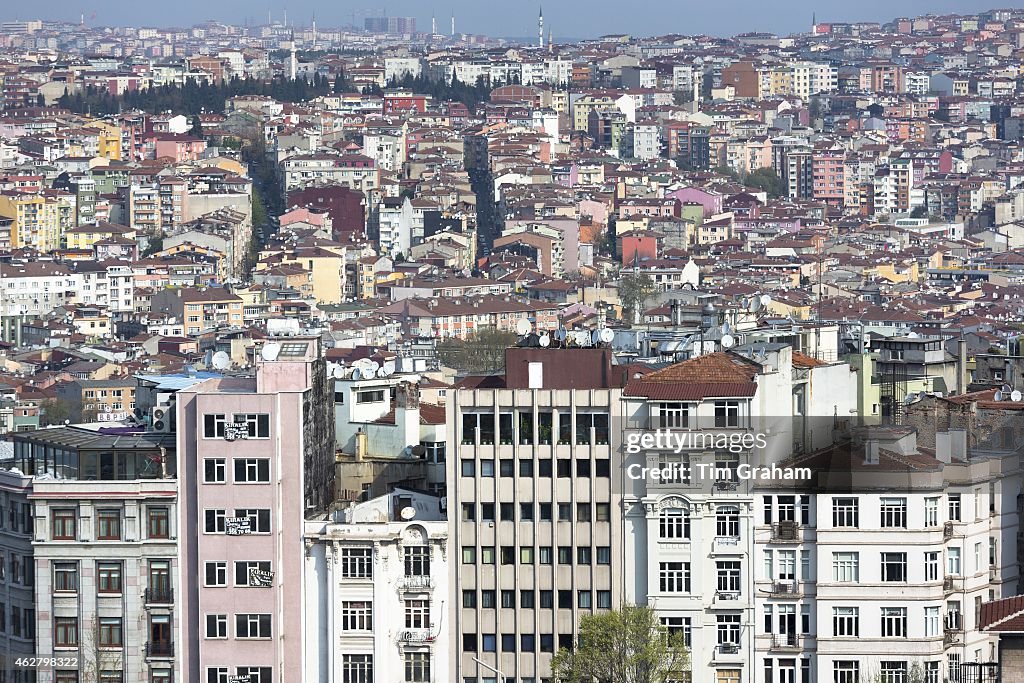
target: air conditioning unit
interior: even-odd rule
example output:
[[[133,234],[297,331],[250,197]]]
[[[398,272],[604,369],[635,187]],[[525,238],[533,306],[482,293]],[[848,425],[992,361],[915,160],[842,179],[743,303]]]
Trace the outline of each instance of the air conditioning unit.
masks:
[[[172,405],[164,404],[152,408],[150,416],[151,418],[150,425],[152,430],[156,432],[168,433],[172,431],[171,425],[172,417]]]

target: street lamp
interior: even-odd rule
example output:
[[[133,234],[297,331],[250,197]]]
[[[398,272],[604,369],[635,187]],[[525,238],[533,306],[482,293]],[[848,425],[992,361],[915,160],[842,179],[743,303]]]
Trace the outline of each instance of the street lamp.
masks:
[[[487,669],[497,674],[500,678],[501,683],[506,683],[507,679],[505,675],[498,669],[487,664],[476,657],[472,657],[473,661]]]

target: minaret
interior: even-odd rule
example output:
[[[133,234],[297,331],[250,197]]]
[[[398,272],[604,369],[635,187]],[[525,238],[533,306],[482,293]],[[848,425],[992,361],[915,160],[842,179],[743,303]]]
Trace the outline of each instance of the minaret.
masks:
[[[294,81],[297,77],[297,60],[295,42],[294,31],[292,31],[290,39],[289,75],[291,80]]]
[[[432,13],[431,28],[431,34],[432,36],[437,35],[437,29],[436,18]]]
[[[454,12],[451,17],[451,37],[454,38],[456,34],[455,33],[455,17]]]
[[[544,36],[543,21],[543,17],[542,6],[540,10],[538,22],[538,37],[539,41],[538,45],[540,49],[544,49]]]
[[[314,11],[312,18],[312,50],[316,52],[317,46],[317,31],[315,13]]]

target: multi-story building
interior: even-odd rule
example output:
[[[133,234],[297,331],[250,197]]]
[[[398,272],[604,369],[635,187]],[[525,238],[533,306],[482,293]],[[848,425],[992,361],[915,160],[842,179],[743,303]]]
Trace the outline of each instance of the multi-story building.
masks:
[[[281,162],[284,190],[288,192],[313,185],[340,185],[355,190],[366,192],[379,187],[379,170],[374,160],[366,156],[355,154],[342,155],[319,153],[292,156]]]
[[[220,683],[230,676],[248,676],[249,683],[278,683],[306,679],[307,662],[303,650],[304,556],[303,525],[307,515],[326,511],[334,496],[334,441],[332,392],[318,338],[295,336],[265,341],[256,360],[255,377],[211,378],[176,393],[178,450],[183,484],[178,526],[189,533],[181,545],[181,667],[183,680]]]
[[[451,593],[448,589],[451,564],[456,558],[448,549],[448,526],[438,498],[396,487],[391,493],[335,512],[327,519],[306,521],[304,632],[305,683],[331,683],[335,681],[397,681],[425,683],[454,680],[449,666]]]
[[[551,657],[560,648],[572,646],[581,616],[620,605],[625,558],[619,526],[619,496],[615,482],[617,436],[610,422],[619,409],[621,369],[611,365],[610,349],[564,349],[516,348],[507,350],[505,377],[488,378],[489,389],[470,378],[448,399],[448,429],[453,445],[447,459],[451,596],[451,680],[495,680],[495,670],[506,680],[540,681],[549,677]]]
[[[58,249],[61,245],[61,215],[59,203],[55,198],[47,197],[39,192],[12,191],[0,191],[0,217],[10,218],[13,222],[10,229],[10,244],[11,248],[30,247],[44,253]]]
[[[35,672],[15,665],[18,657],[34,657],[38,651],[35,638],[37,630],[33,555],[34,523],[33,504],[30,499],[31,477],[23,473],[10,470],[12,464],[9,457],[2,460],[0,471],[0,562],[0,649],[0,669],[7,681],[30,683]]]
[[[111,434],[77,427],[61,427],[14,434],[14,467],[31,480],[19,483],[32,509],[32,521],[21,516],[19,528],[32,534],[32,555],[8,564],[20,583],[35,586],[34,614],[22,611],[20,628],[11,623],[11,634],[35,632],[35,657],[57,658],[58,666],[37,670],[39,683],[60,683],[71,680],[171,682],[175,677],[175,633],[179,617],[173,587],[178,576],[176,459],[172,434],[123,430]]]
[[[241,326],[243,322],[242,298],[225,289],[212,287],[163,290],[153,295],[151,306],[153,311],[168,313],[184,320],[186,335],[196,335],[203,331],[220,327],[228,327]]]

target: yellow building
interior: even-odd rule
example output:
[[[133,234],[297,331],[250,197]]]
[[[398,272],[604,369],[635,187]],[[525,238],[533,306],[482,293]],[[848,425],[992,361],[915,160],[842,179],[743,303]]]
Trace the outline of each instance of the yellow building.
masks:
[[[100,120],[95,120],[88,123],[88,128],[95,129],[98,131],[97,142],[97,156],[111,160],[122,160],[121,135],[121,130],[118,126],[106,121]]]
[[[61,230],[61,213],[59,203],[38,194],[13,191],[2,191],[0,195],[0,215],[12,220],[10,232],[10,243],[12,248],[31,247],[41,252],[49,252],[60,248]]]
[[[67,249],[91,249],[96,242],[113,238],[114,236],[130,239],[135,239],[136,231],[126,226],[108,223],[101,223],[96,225],[89,225],[73,228],[65,231],[66,245]]]
[[[616,100],[611,96],[606,95],[602,96],[586,95],[571,103],[574,130],[587,131],[589,126],[589,116],[592,111],[603,109],[615,109]]]

